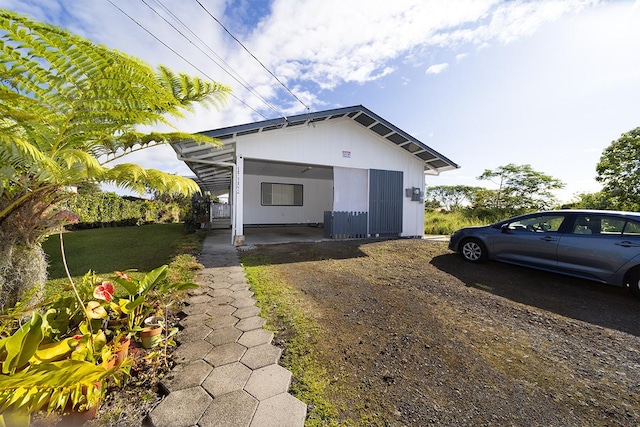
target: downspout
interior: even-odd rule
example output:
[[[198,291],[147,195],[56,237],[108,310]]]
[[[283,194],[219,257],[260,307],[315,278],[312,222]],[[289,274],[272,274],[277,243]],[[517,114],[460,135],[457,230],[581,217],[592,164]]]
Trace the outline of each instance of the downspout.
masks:
[[[181,161],[188,162],[205,164],[217,166],[230,167],[232,168],[232,179],[231,192],[230,196],[233,197],[231,220],[232,224],[231,243],[233,246],[235,237],[237,233],[236,222],[237,224],[236,211],[237,213],[236,206],[237,201],[236,198],[236,193],[237,171],[235,163],[225,162],[219,162],[204,160],[194,159],[188,158],[178,155],[177,158]]]

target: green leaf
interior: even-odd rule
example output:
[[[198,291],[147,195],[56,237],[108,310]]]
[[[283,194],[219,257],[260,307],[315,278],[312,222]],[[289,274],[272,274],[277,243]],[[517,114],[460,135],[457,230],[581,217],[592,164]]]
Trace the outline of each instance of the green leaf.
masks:
[[[39,314],[34,312],[30,321],[17,330],[7,341],[5,345],[7,356],[2,365],[2,374],[12,374],[18,369],[26,365],[31,358],[35,353],[39,345],[43,338],[42,325],[42,318]]]

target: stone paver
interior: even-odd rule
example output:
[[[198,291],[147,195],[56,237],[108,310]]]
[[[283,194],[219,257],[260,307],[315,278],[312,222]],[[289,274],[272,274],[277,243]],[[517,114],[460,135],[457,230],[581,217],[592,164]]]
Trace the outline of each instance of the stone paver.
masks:
[[[260,402],[255,415],[250,425],[252,427],[290,427],[303,426],[306,416],[306,406],[304,403],[287,393],[283,393]]]
[[[253,347],[264,344],[270,344],[273,338],[273,333],[264,329],[255,329],[242,333],[237,342],[242,345],[248,348]]]
[[[256,346],[248,349],[240,361],[248,367],[255,370],[271,364],[276,364],[280,357],[282,350],[270,344],[262,344],[264,345]]]
[[[199,272],[197,280],[201,288],[189,290],[188,304],[183,311],[185,317],[179,323],[182,328],[175,337],[179,345],[173,354],[176,366],[160,383],[169,393],[148,415],[147,424],[157,427],[171,426],[208,427],[226,426],[251,427],[303,427],[306,416],[306,405],[288,393],[292,373],[278,365],[282,350],[272,345],[273,333],[264,329],[265,319],[259,316],[260,310],[247,282],[235,248],[230,243],[230,235],[219,230],[211,233],[204,241],[202,254],[197,259],[206,267]]]
[[[290,384],[292,375],[288,370],[278,365],[273,364],[253,371],[244,388],[250,394],[260,401],[262,401],[274,396],[287,392]]]
[[[243,332],[233,326],[228,328],[216,330],[207,335],[204,339],[208,342],[215,346],[219,346],[225,344],[237,342],[240,337],[243,336]],[[245,343],[240,343],[246,347],[248,347]]]
[[[230,327],[232,327],[238,323],[239,319],[231,315],[226,316],[214,316],[204,322],[204,326],[205,325],[214,330],[223,329]]]
[[[234,317],[236,317],[240,319],[243,319],[249,317],[256,316],[260,313],[261,309],[259,307],[253,306],[249,306],[251,307],[245,307],[239,308],[233,312]]]
[[[240,361],[241,358],[247,350],[247,348],[237,343],[230,343],[215,347],[203,358],[206,362],[215,367],[222,366],[231,363]]]
[[[203,382],[202,387],[210,394],[216,398],[233,391],[242,390],[253,371],[241,363],[236,362],[231,364],[224,365],[213,369],[205,381]]]
[[[188,363],[193,362],[206,356],[210,352],[213,347],[211,344],[203,340],[196,341],[192,341],[181,345],[174,351],[173,356],[174,360],[178,363]]]
[[[239,320],[235,326],[239,329],[245,332],[260,328],[262,328],[266,321],[264,318],[257,316],[254,316]]]
[[[212,329],[205,326],[200,325],[200,326],[195,325],[191,325],[179,331],[176,335],[176,341],[181,344],[184,344],[188,342],[202,340],[207,338],[212,331]]]
[[[205,412],[199,423],[199,427],[214,427],[249,426],[257,408],[259,402],[245,391],[237,390],[215,399]]]
[[[208,363],[200,359],[188,364],[180,364],[161,380],[161,384],[168,392],[200,386],[213,369]]]
[[[201,387],[194,387],[188,389],[178,390],[169,394],[149,415],[150,420],[153,426],[158,427],[186,427],[195,425],[199,420],[214,399]]]

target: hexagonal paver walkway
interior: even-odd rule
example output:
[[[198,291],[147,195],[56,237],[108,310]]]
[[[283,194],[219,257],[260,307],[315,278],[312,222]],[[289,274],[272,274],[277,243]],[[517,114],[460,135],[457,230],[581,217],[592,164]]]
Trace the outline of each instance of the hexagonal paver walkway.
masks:
[[[236,249],[231,245],[228,231],[212,231],[207,237],[199,260],[205,267],[197,277],[201,288],[193,290],[184,310],[185,317],[179,322],[182,329],[177,335],[179,346],[173,355],[178,365],[160,382],[168,394],[148,415],[149,424],[156,427],[200,426],[253,427],[284,426],[303,427],[308,409],[305,404],[288,393],[292,373],[277,364],[282,351],[271,344],[273,333],[262,328],[266,320],[259,316],[260,312],[240,265]]]

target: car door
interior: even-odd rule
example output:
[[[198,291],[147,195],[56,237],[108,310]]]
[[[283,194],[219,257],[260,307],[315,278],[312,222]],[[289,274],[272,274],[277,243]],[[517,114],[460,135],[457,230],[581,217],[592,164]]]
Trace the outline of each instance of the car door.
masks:
[[[564,213],[539,213],[516,218],[512,221],[502,225],[502,232],[495,236],[493,246],[494,254],[497,260],[552,269],[557,266],[557,247],[561,236],[560,229],[568,215]]]
[[[570,233],[564,234],[558,246],[558,268],[571,273],[599,280],[605,280],[616,272],[630,260],[640,255],[640,223],[626,218],[606,215],[596,215],[582,214],[577,216]]]

